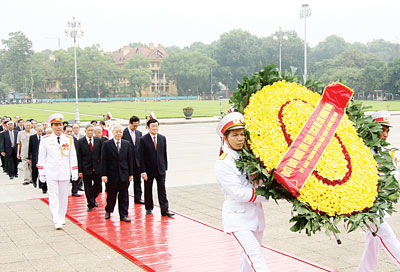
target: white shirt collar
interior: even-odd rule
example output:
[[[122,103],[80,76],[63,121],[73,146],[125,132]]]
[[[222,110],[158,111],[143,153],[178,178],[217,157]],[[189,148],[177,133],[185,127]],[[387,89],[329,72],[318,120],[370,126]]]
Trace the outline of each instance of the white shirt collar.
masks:
[[[114,141],[117,146],[117,142],[120,142],[121,144],[121,140],[117,141],[114,137],[113,139]]]
[[[228,147],[228,145],[224,142],[222,149],[223,151],[224,152],[231,156],[236,160],[240,157],[237,151],[233,150],[232,149]]]

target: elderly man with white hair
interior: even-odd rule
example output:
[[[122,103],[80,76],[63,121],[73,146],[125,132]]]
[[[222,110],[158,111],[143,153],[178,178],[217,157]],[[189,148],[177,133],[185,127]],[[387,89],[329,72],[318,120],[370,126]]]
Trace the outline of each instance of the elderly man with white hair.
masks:
[[[20,166],[19,164],[24,180],[23,185],[27,185],[31,183],[32,183],[32,172],[28,157],[29,145],[29,140],[31,135],[33,135],[31,128],[32,127],[31,122],[29,122],[29,121],[25,123],[25,130],[20,130],[17,136],[17,159],[21,161]]]
[[[102,165],[101,169],[102,173],[102,181],[106,184],[107,196],[107,204],[105,208],[105,219],[110,219],[111,214],[114,210],[114,208],[118,197],[118,208],[120,221],[127,222],[131,222],[128,216],[129,198],[128,189],[131,181],[133,180],[135,153],[133,146],[126,140],[122,139],[123,129],[121,125],[115,125],[112,130],[114,138],[103,143],[101,154],[101,161]]]

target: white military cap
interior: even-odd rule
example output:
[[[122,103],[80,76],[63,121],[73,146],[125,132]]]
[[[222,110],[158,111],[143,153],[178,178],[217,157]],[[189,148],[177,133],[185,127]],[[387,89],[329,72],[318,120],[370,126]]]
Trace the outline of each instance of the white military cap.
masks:
[[[112,117],[111,112],[107,112],[106,116],[108,119],[112,119]]]
[[[150,119],[157,119],[154,113],[155,112],[151,112],[149,118]]]
[[[372,115],[376,122],[381,123],[379,124],[384,125],[390,127],[391,127],[389,120],[390,116],[390,113],[386,110],[381,110],[383,111],[374,112]]]
[[[226,131],[237,129],[241,129],[244,128],[244,117],[241,113],[237,112],[234,112],[227,114],[219,123],[216,130],[217,134],[221,137],[223,137]]]
[[[62,123],[64,119],[64,116],[60,113],[55,113],[51,115],[50,115],[48,119],[48,123],[52,124],[55,123]]]

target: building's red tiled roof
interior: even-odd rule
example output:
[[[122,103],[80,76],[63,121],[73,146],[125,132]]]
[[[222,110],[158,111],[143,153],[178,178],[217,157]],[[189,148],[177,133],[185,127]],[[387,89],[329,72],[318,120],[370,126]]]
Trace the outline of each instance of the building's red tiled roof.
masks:
[[[165,49],[159,45],[158,47],[154,47],[153,45],[150,45],[150,47],[134,47],[134,48],[127,46],[125,46],[117,51],[110,53],[113,59],[116,64],[121,64],[126,62],[127,60],[136,55],[140,55],[146,57],[147,57],[152,61],[161,60],[168,55]]]

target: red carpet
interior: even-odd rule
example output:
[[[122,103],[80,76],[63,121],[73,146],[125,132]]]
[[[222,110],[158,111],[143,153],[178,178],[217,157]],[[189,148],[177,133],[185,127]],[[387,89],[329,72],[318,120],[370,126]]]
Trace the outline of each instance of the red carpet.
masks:
[[[146,215],[144,205],[134,205],[132,196],[130,204],[129,215],[132,221],[131,223],[120,222],[117,207],[110,220],[104,220],[105,193],[97,198],[99,206],[90,213],[86,212],[86,197],[70,197],[67,215],[69,219],[147,271],[168,271],[172,272],[185,271],[201,271],[230,272],[239,270],[240,256],[240,251],[239,247],[230,235],[225,234],[219,229],[183,215],[177,213],[173,219],[161,217],[159,209],[155,208],[152,215]],[[265,256],[270,270],[278,272],[287,271],[334,271],[268,247],[264,247]],[[47,198],[42,198],[44,202],[48,203]]]

